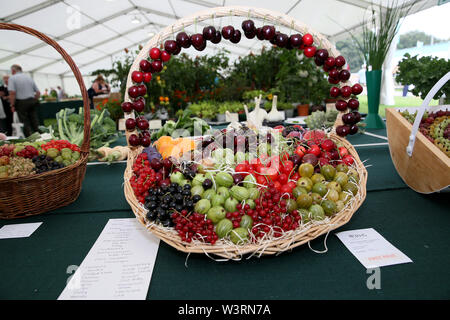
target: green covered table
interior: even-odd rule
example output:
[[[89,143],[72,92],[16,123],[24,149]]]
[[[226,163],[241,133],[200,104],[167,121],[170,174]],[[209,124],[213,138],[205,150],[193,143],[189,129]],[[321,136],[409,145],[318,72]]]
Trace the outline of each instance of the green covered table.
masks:
[[[369,290],[366,284],[370,276],[365,269],[332,232],[327,239],[328,252],[321,254],[311,251],[306,244],[291,251],[279,255],[225,262],[216,262],[203,255],[186,255],[161,242],[148,293],[147,299],[396,299],[450,299],[450,274],[447,269],[450,262],[450,229],[449,194],[420,195],[409,189],[400,178],[393,167],[387,146],[358,147],[360,157],[368,166],[367,198],[361,208],[355,213],[350,222],[336,231],[341,231],[372,227],[411,259],[413,263],[382,267],[380,274],[381,289]],[[56,299],[62,291],[70,274],[66,269],[72,265],[80,265],[109,219],[134,217],[124,197],[122,184],[125,163],[107,165],[92,165],[88,166],[80,197],[76,202],[66,207],[42,215],[14,221],[0,221],[0,225],[30,222],[44,222],[29,238],[0,240],[0,299]],[[354,144],[362,144],[369,141],[382,142],[363,135],[348,138]],[[316,250],[324,250],[324,235],[311,242],[311,247]],[[385,131],[375,132],[385,135]]]
[[[43,125],[45,119],[55,119],[56,117],[56,113],[65,108],[74,108],[78,110],[78,108],[83,107],[83,100],[68,100],[66,101],[44,102],[40,102],[40,104],[38,110],[38,114],[39,120],[41,125]]]

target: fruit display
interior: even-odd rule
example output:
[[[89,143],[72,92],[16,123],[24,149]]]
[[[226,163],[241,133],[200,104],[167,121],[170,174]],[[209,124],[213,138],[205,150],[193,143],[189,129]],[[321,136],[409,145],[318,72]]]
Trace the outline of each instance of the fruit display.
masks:
[[[432,113],[425,112],[421,120],[419,127],[419,131],[430,141],[435,145],[444,153],[450,158],[450,110],[439,110],[441,111],[430,112]],[[412,124],[414,123],[417,113],[417,111],[413,113],[408,112],[408,109],[400,112],[402,116],[408,120]]]
[[[338,113],[338,112],[334,110],[330,110],[326,112],[322,111],[317,111],[313,112],[304,120],[308,128],[313,130],[316,129],[328,129],[332,128],[336,120]]]
[[[336,133],[340,136],[344,137],[349,134],[354,134],[358,132],[357,124],[362,118],[358,111],[359,103],[356,96],[362,93],[363,87],[359,84],[350,85],[349,81],[351,73],[345,68],[346,62],[345,57],[339,56],[333,57],[327,48],[319,48],[323,45],[321,39],[316,39],[309,33],[288,35],[276,30],[275,26],[268,24],[258,27],[253,20],[248,19],[242,22],[242,32],[236,27],[227,25],[218,30],[213,26],[205,26],[203,32],[190,35],[183,31],[173,35],[173,39],[167,39],[157,46],[151,48],[139,62],[139,69],[131,71],[131,77],[132,85],[127,88],[127,96],[122,105],[126,120],[126,129],[130,132],[127,136],[129,145],[133,147],[141,145],[145,147],[150,146],[150,139],[154,140],[166,135],[173,135],[173,132],[179,129],[188,131],[188,134],[182,136],[191,136],[198,131],[202,136],[207,128],[207,124],[202,120],[189,119],[188,109],[176,123],[172,121],[165,124],[165,126],[151,136],[148,131],[149,123],[142,115],[146,104],[145,97],[147,93],[147,83],[152,79],[153,75],[162,71],[165,63],[169,61],[173,55],[178,55],[182,49],[193,47],[198,51],[203,51],[208,43],[217,44],[223,40],[227,40],[235,44],[241,42],[242,34],[249,39],[257,38],[262,41],[269,41],[272,45],[289,50],[298,50],[308,58],[313,58],[317,67],[323,68],[328,75],[328,82],[341,87],[335,86],[330,89],[330,97],[337,100],[336,109],[342,113],[343,124],[336,128]],[[202,128],[195,128],[193,123],[198,123]]]
[[[230,126],[226,129],[213,131],[211,135],[200,138],[194,149],[185,151],[189,155],[179,154],[162,156],[158,151],[172,137],[162,136],[151,146],[140,151],[133,164],[129,181],[135,197],[145,211],[145,217],[147,224],[175,234],[182,243],[191,244],[225,245],[244,246],[248,244],[260,244],[266,241],[292,237],[317,224],[329,223],[330,219],[352,205],[359,193],[360,185],[360,173],[355,160],[347,148],[323,130],[305,130],[299,126],[281,127],[259,132],[242,125],[238,128]]]
[[[80,147],[65,140],[52,140],[47,142],[43,141],[37,142],[26,142],[11,144],[5,144],[0,147],[0,178],[10,178],[21,177],[48,172],[49,171],[59,169],[73,164],[79,160],[80,156]]]

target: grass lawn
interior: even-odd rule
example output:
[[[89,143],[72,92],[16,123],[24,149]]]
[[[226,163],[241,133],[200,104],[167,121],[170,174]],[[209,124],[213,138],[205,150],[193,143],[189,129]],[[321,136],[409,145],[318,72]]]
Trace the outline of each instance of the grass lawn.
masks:
[[[421,105],[423,101],[421,98],[412,96],[405,97],[399,96],[394,97],[395,102],[395,106],[380,105],[379,112],[380,116],[384,118],[385,116],[385,108],[404,107],[416,107]],[[359,95],[358,99],[360,103],[359,112],[364,113],[368,113],[368,106],[367,95]],[[433,106],[438,104],[438,100],[432,100],[429,104]]]

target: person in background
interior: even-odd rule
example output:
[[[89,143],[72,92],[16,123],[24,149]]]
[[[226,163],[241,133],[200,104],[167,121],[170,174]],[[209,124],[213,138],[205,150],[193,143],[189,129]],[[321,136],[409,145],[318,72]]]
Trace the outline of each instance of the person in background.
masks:
[[[65,93],[63,89],[62,90],[61,86],[57,86],[57,97],[58,101],[60,101],[65,98]]]
[[[109,94],[110,92],[110,88],[108,84],[105,81],[102,75],[98,75],[91,87],[88,91],[88,95],[90,100],[90,107],[94,109],[93,98],[93,97],[98,95],[105,94]]]
[[[11,112],[11,109],[9,101],[9,97],[8,86],[9,77],[10,76],[7,75],[3,76],[3,84],[0,88],[0,97],[2,101],[4,111],[6,115],[5,124],[6,133],[7,137],[12,135],[12,130],[13,112]]]
[[[24,133],[27,138],[30,135],[34,132],[38,131],[39,122],[37,110],[39,103],[40,92],[32,78],[22,72],[21,66],[14,64],[11,68],[12,75],[9,79],[8,88],[10,99],[11,113],[17,112],[20,122],[22,122],[24,126]]]

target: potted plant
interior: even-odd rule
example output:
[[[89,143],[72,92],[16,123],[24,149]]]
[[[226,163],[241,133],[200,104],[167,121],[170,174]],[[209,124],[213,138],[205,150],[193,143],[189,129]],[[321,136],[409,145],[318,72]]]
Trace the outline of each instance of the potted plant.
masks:
[[[396,81],[405,85],[414,85],[414,88],[410,90],[414,95],[424,99],[433,86],[450,70],[450,61],[443,58],[440,59],[436,57],[426,56],[419,58],[416,56],[412,57],[408,54],[405,54],[404,58],[398,63],[398,72],[396,77]],[[439,104],[450,104],[450,83],[446,83],[436,94],[435,98],[442,98],[445,94],[445,100]]]
[[[382,67],[393,40],[399,29],[399,23],[402,18],[407,16],[412,8],[419,0],[410,1],[400,4],[398,0],[393,0],[385,4],[379,3],[377,11],[372,2],[371,16],[368,21],[364,21],[362,31],[362,43],[353,35],[351,34],[366,62],[366,77],[368,96],[368,114],[364,122],[367,128],[385,128],[385,124],[379,115],[380,93],[382,74]]]

